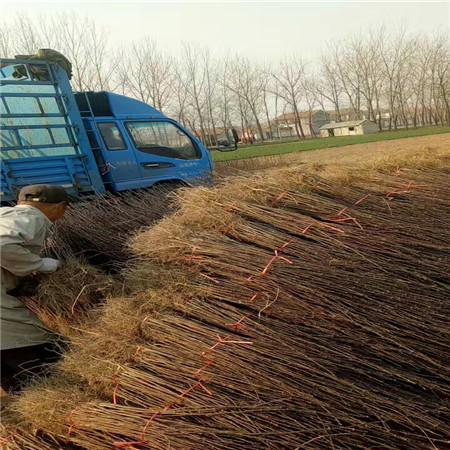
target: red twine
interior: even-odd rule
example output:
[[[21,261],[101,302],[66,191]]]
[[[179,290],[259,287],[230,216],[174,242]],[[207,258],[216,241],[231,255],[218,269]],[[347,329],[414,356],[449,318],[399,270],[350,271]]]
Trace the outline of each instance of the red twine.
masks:
[[[142,348],[142,346],[138,346],[134,354],[131,359],[134,360],[135,360]]]
[[[119,385],[117,378],[118,375],[122,369],[123,368],[119,365],[113,375],[113,381],[115,384],[113,392],[113,404],[117,405],[117,392]]]
[[[239,202],[235,201],[234,202],[230,204],[230,205],[225,208],[227,211],[231,211],[236,204]]]
[[[19,432],[14,432],[16,433],[13,433],[1,439],[0,443],[0,447],[3,447],[6,443],[6,441],[19,434]]]
[[[274,205],[284,197],[288,192],[287,190],[283,192],[274,199],[272,203]]]
[[[167,411],[175,405],[178,401],[174,401],[169,404],[160,411],[155,412],[151,417],[146,423],[143,429],[140,443],[145,443],[145,436],[146,432],[149,426],[157,416],[158,416],[163,412]],[[214,394],[203,385],[202,381],[206,381],[201,379],[180,394],[179,393],[178,399],[181,399],[187,395],[192,391],[198,387],[199,387],[209,395],[213,395]],[[125,444],[123,443],[117,443],[120,444]]]
[[[217,284],[221,283],[216,279],[205,274],[201,273],[199,273],[200,276],[213,282]]]
[[[193,376],[195,377],[193,378],[198,378],[201,373],[202,372],[208,367],[214,364],[214,361],[212,360],[205,360],[207,361],[206,364],[196,371]]]
[[[366,200],[370,195],[371,197],[371,194],[368,194],[366,195],[360,199],[355,202],[354,204],[357,205],[361,203]]]
[[[293,262],[284,257],[279,255],[279,251],[284,250],[285,247],[290,244],[290,242],[286,242],[283,246],[276,250],[274,250],[274,256],[270,259],[268,263],[261,273],[261,276],[265,276],[272,265],[277,259],[280,259],[289,264],[293,264]]]
[[[229,323],[225,325],[233,328],[236,333],[238,332],[240,327],[244,328],[245,326],[241,324],[253,314],[251,313],[250,313],[243,316],[237,321],[233,323]]]
[[[423,184],[424,185],[417,184],[419,185],[415,185],[410,182],[406,185],[405,189],[400,189],[391,191],[385,195],[388,197],[393,194],[399,194],[408,193],[410,189],[415,188],[423,187],[427,187],[427,185]]]
[[[252,302],[260,295],[262,291],[257,291],[248,302],[248,304],[254,303]]]
[[[344,207],[342,210],[337,213],[336,217],[338,217],[343,214],[343,213],[347,211],[348,207]]]

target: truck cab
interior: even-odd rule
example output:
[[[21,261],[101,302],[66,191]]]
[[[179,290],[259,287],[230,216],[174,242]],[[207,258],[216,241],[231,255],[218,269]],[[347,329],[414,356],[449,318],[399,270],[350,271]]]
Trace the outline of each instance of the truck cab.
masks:
[[[32,184],[54,184],[63,186],[74,197],[148,187],[159,182],[182,182],[188,184],[204,183],[211,176],[212,162],[208,149],[186,129],[151,106],[132,98],[108,92],[73,92],[66,71],[57,64],[38,60],[13,60],[1,60],[0,69],[0,148],[1,180],[0,199],[2,203],[14,201],[21,187]]]
[[[203,182],[212,171],[212,164],[209,152],[198,140],[179,124],[152,107],[132,98],[108,92],[83,92],[74,94],[92,150],[100,171],[104,184],[108,190],[119,191],[146,187],[158,182],[175,181],[189,183]]]

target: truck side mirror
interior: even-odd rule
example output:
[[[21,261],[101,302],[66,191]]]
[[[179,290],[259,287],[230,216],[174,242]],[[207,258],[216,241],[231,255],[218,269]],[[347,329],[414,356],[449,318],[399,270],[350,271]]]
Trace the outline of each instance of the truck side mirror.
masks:
[[[237,150],[237,146],[234,143],[227,140],[222,140],[218,142],[218,146],[216,149],[222,152],[228,152]]]

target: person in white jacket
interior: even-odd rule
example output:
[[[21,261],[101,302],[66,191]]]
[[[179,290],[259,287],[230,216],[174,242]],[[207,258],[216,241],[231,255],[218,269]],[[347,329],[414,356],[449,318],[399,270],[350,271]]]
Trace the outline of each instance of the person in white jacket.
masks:
[[[67,192],[61,186],[43,185],[31,185],[20,190],[17,206],[0,208],[0,248],[1,270],[1,301],[0,305],[2,389],[14,387],[14,379],[18,373],[33,368],[46,361],[57,335],[48,329],[44,325],[12,292],[19,284],[22,277],[39,273],[52,273],[60,267],[60,261],[50,258],[41,258],[39,254],[51,233],[52,223],[64,216],[69,200]]]

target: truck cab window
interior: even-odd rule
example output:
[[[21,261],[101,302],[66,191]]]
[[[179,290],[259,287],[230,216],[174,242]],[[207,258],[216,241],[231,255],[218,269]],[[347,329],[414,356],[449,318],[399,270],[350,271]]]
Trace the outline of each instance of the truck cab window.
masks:
[[[107,149],[113,151],[126,149],[126,146],[120,131],[117,126],[114,122],[103,122],[97,124],[100,134]]]
[[[180,128],[169,122],[128,122],[126,125],[129,133],[137,149],[142,152],[165,157],[187,160],[199,159],[201,156],[193,142]]]

